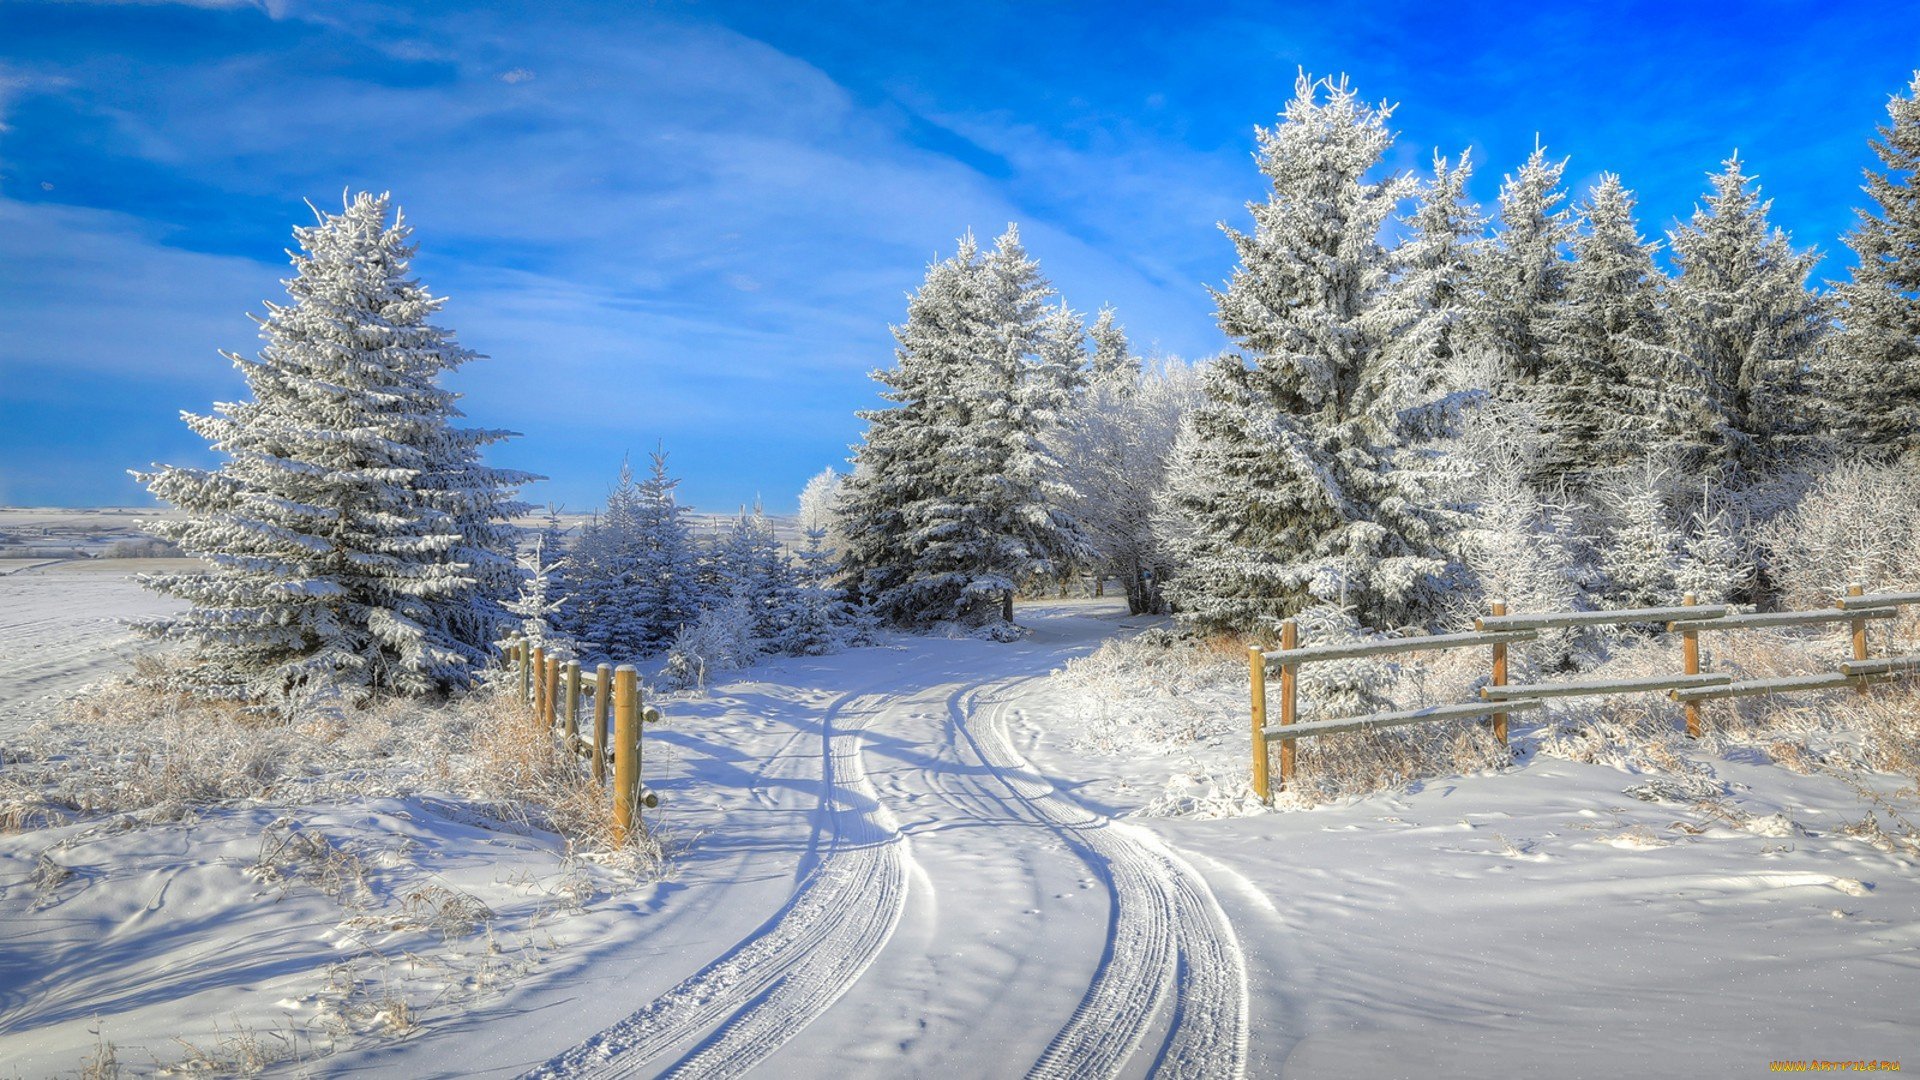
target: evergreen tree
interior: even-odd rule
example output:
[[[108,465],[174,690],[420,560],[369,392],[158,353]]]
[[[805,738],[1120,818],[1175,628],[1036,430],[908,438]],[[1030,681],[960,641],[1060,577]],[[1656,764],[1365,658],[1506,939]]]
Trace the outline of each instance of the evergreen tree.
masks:
[[[1573,216],[1563,205],[1567,195],[1560,185],[1566,162],[1547,161],[1544,148],[1537,146],[1525,164],[1503,182],[1498,200],[1501,229],[1494,242],[1482,246],[1473,262],[1473,280],[1480,304],[1476,320],[1479,335],[1496,357],[1497,394],[1509,398],[1529,396],[1545,369],[1560,306],[1566,294],[1569,267],[1562,251],[1577,231]]]
[[[1071,524],[1058,509],[1066,495],[1044,435],[1055,421],[1056,391],[1032,379],[1049,289],[1012,227],[983,258],[970,236],[962,239],[957,255],[931,267],[922,288],[910,298],[907,323],[895,329],[897,365],[874,375],[895,407],[859,413],[870,424],[840,501],[848,570],[859,591],[892,620],[911,624],[947,619],[1010,621],[1013,592],[1025,581],[1046,573],[1076,543]]]
[[[1677,576],[1682,564],[1684,539],[1669,517],[1667,497],[1672,474],[1669,467],[1649,458],[1625,472],[1614,476],[1600,495],[1608,514],[1607,541],[1602,553],[1602,567],[1606,577],[1606,597],[1612,606],[1620,608],[1668,607],[1680,599]]]
[[[1173,472],[1167,507],[1186,522],[1171,537],[1182,568],[1169,591],[1182,617],[1203,627],[1262,628],[1318,599],[1352,607],[1360,621],[1381,627],[1432,621],[1450,568],[1438,551],[1439,521],[1411,492],[1393,462],[1401,440],[1404,385],[1389,358],[1388,339],[1401,322],[1388,294],[1398,266],[1380,241],[1381,227],[1415,187],[1411,177],[1370,178],[1394,138],[1386,126],[1390,109],[1364,106],[1343,81],[1317,83],[1302,75],[1279,126],[1258,130],[1260,168],[1272,185],[1268,200],[1248,206],[1256,223],[1251,235],[1227,229],[1241,260],[1225,290],[1214,290],[1220,326],[1241,348],[1205,369],[1206,404],[1191,416],[1193,462]]]
[[[840,571],[824,544],[825,530],[817,526],[806,530],[806,543],[798,553],[788,605],[781,620],[781,630],[773,645],[779,652],[789,655],[825,655],[843,650],[866,639],[867,633],[862,614],[848,599],[844,591],[833,583]]]
[[[1920,188],[1920,72],[1916,72],[1905,96],[1892,96],[1888,106],[1890,120],[1872,145],[1886,172],[1867,171],[1865,189],[1878,210],[1858,210],[1860,222],[1845,240],[1858,258],[1848,282],[1837,286],[1846,331],[1839,347],[1845,361],[1839,371],[1841,385],[1832,388],[1829,398],[1844,404],[1843,426],[1869,450],[1898,454],[1920,454]]]
[[[1039,323],[1034,359],[1025,379],[1027,402],[1038,413],[1041,430],[1055,425],[1088,382],[1089,353],[1086,345],[1087,330],[1079,314],[1071,311],[1064,301],[1047,309]]]
[[[1661,292],[1665,279],[1653,260],[1659,244],[1643,241],[1633,215],[1634,197],[1613,173],[1603,174],[1583,209],[1588,228],[1572,240],[1563,308],[1549,352],[1538,400],[1550,454],[1537,473],[1584,488],[1596,471],[1622,466],[1646,454],[1696,451],[1701,424],[1698,379],[1688,378],[1692,365],[1669,345]]]
[[[699,579],[699,562],[685,508],[678,505],[673,491],[679,481],[667,473],[665,451],[654,451],[648,478],[637,481],[628,463],[623,463],[620,478],[599,518],[584,529],[574,548],[571,568],[575,604],[570,630],[596,658],[620,661],[653,654],[666,646],[680,629],[698,616],[704,594]]]
[[[1131,388],[1140,374],[1141,367],[1139,358],[1131,353],[1131,346],[1124,329],[1118,322],[1115,310],[1109,305],[1103,305],[1089,333],[1094,345],[1090,362],[1092,383],[1110,385],[1123,388]]]
[[[183,616],[144,623],[144,631],[189,643],[191,663],[175,677],[181,689],[237,699],[272,698],[334,682],[363,692],[425,693],[464,685],[483,667],[510,618],[502,606],[518,583],[507,518],[524,510],[511,493],[534,476],[483,466],[479,449],[511,433],[458,428],[457,395],[437,384],[440,376],[477,357],[430,320],[445,302],[409,275],[411,231],[385,195],[360,194],[312,226],[297,228],[289,305],[267,304],[258,359],[225,354],[244,374],[251,400],[216,405],[214,415],[185,415],[186,423],[228,458],[213,471],[164,465],[137,475],[154,495],[186,511],[184,518],[151,522],[147,530],[208,564],[206,571],[143,576],[142,584],[193,605]]]
[[[1825,322],[1822,300],[1806,288],[1818,254],[1795,252],[1786,233],[1768,224],[1771,200],[1762,200],[1735,154],[1712,179],[1713,191],[1685,224],[1668,235],[1678,273],[1670,289],[1674,342],[1690,359],[1700,378],[1703,403],[1713,427],[1704,451],[1709,461],[1751,469],[1807,433],[1800,419],[1811,396],[1805,393],[1805,377]]]
[[[531,647],[543,647],[548,655],[573,656],[573,641],[561,628],[566,623],[565,612],[571,597],[564,593],[564,577],[570,564],[564,553],[564,545],[556,517],[550,514],[546,528],[536,536],[531,547],[519,555],[518,564],[522,573],[519,594],[504,607],[517,619],[515,628]]]
[[[709,584],[705,592],[709,598],[737,600],[747,615],[750,638],[765,652],[774,649],[785,630],[784,621],[790,617],[795,588],[791,567],[763,511],[757,505],[751,515],[743,511],[708,553]]]
[[[1401,268],[1389,301],[1402,323],[1386,344],[1391,363],[1401,371],[1410,395],[1417,398],[1439,388],[1460,384],[1466,320],[1474,301],[1469,265],[1484,218],[1466,190],[1473,170],[1465,153],[1456,165],[1435,154],[1433,179],[1422,186],[1413,212],[1401,219],[1408,237],[1396,252]]]

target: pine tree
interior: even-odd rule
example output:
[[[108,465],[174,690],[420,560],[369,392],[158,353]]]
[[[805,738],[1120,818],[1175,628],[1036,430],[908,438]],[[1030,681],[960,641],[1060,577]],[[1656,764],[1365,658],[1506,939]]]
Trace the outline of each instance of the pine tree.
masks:
[[[647,479],[637,480],[626,462],[602,514],[582,531],[572,556],[574,607],[569,629],[592,657],[622,661],[657,653],[699,615],[703,594],[699,578],[699,562],[685,508],[678,505],[673,492],[679,481],[667,473],[665,451],[655,450]]]
[[[910,300],[907,323],[895,329],[897,365],[874,375],[895,407],[859,413],[870,425],[841,498],[848,570],[860,592],[892,620],[917,624],[946,619],[1011,621],[1012,595],[1024,581],[1046,574],[1077,543],[1071,524],[1057,508],[1067,496],[1044,436],[1054,420],[1054,390],[1032,378],[1050,289],[1011,226],[984,258],[970,237],[963,238],[956,256],[932,266],[922,287]]]
[[[1466,322],[1472,311],[1470,263],[1475,250],[1475,239],[1484,224],[1479,208],[1466,191],[1473,170],[1465,153],[1456,165],[1435,154],[1433,179],[1422,186],[1413,212],[1401,219],[1408,236],[1396,253],[1402,267],[1388,300],[1403,324],[1389,337],[1386,348],[1413,397],[1461,383],[1462,354],[1466,348]]]
[[[1124,329],[1117,321],[1117,312],[1109,305],[1103,305],[1089,333],[1094,346],[1090,362],[1090,380],[1094,383],[1130,389],[1138,378],[1141,370],[1140,359],[1131,353],[1131,346]]]
[[[409,275],[412,232],[384,195],[362,194],[296,233],[289,305],[267,304],[258,359],[225,353],[246,379],[250,400],[217,405],[213,415],[183,414],[187,424],[228,458],[214,471],[164,465],[137,475],[154,495],[185,510],[185,518],[152,522],[148,531],[208,563],[207,571],[143,576],[145,586],[192,603],[185,615],[142,624],[148,633],[190,643],[190,664],[175,677],[181,688],[231,699],[270,699],[335,683],[361,692],[423,693],[466,685],[483,667],[510,619],[502,606],[518,583],[507,517],[525,511],[511,493],[531,475],[483,466],[479,449],[511,433],[455,427],[458,395],[438,385],[439,377],[478,357],[430,320],[445,302]]]
[[[1053,426],[1087,384],[1090,355],[1086,345],[1087,330],[1079,314],[1071,311],[1064,301],[1047,309],[1038,326],[1034,360],[1029,369],[1025,381],[1029,406],[1039,412],[1042,427]]]
[[[1668,234],[1678,273],[1670,288],[1674,344],[1690,358],[1702,381],[1704,406],[1714,428],[1703,451],[1709,461],[1751,469],[1806,434],[1798,420],[1811,396],[1804,391],[1805,376],[1825,323],[1824,304],[1806,285],[1819,255],[1794,251],[1786,233],[1768,224],[1771,200],[1762,200],[1735,154],[1712,179],[1713,191],[1686,224]]]
[[[1609,514],[1608,537],[1602,556],[1606,597],[1615,608],[1641,608],[1670,606],[1678,600],[1678,573],[1682,565],[1683,538],[1669,517],[1667,501],[1672,469],[1654,459],[1648,459],[1611,478],[1600,497]]]
[[[1920,454],[1920,187],[1920,72],[1916,72],[1905,96],[1892,96],[1888,106],[1890,120],[1872,145],[1886,172],[1867,171],[1865,190],[1878,210],[1858,210],[1860,222],[1845,240],[1857,258],[1848,282],[1837,286],[1845,330],[1839,349],[1845,360],[1829,398],[1843,403],[1846,433],[1872,451],[1896,454]]]
[[[517,620],[515,628],[531,647],[543,648],[547,655],[574,656],[574,642],[561,628],[566,622],[565,613],[571,597],[564,592],[564,577],[570,564],[565,555],[557,520],[550,516],[548,527],[535,537],[533,545],[519,555],[518,564],[522,573],[520,590],[516,598],[504,606]]]
[[[796,587],[789,564],[764,512],[757,505],[750,515],[743,511],[708,553],[707,595],[714,600],[738,600],[749,619],[751,638],[762,651],[772,651],[785,631],[784,620],[789,617]]]
[[[1207,628],[1270,628],[1274,619],[1301,610],[1316,598],[1352,607],[1361,621],[1384,627],[1434,619],[1450,567],[1438,551],[1439,521],[1411,492],[1394,466],[1405,387],[1389,360],[1388,337],[1402,323],[1388,296],[1398,265],[1379,240],[1382,225],[1415,187],[1410,176],[1369,179],[1394,139],[1386,124],[1391,109],[1365,107],[1343,81],[1317,83],[1302,75],[1279,126],[1258,130],[1260,167],[1272,186],[1267,201],[1249,205],[1256,224],[1252,235],[1227,229],[1241,260],[1225,290],[1214,290],[1219,324],[1241,351],[1207,366],[1204,378],[1208,401],[1190,419],[1192,461],[1174,470],[1166,509],[1187,522],[1170,536],[1182,567],[1169,592],[1183,618]]]
[[[1634,197],[1613,173],[1603,174],[1583,209],[1588,228],[1572,240],[1563,310],[1557,318],[1538,397],[1550,455],[1534,473],[1581,489],[1589,484],[1596,472],[1622,466],[1649,453],[1686,455],[1695,445],[1701,425],[1699,384],[1687,359],[1669,346],[1661,292],[1665,278],[1653,260],[1659,245],[1642,239],[1633,215]]]
[[[843,590],[833,583],[840,571],[824,544],[825,530],[817,526],[806,530],[806,543],[797,553],[789,604],[781,620],[782,628],[774,644],[778,651],[788,655],[824,655],[841,651],[866,639],[868,635],[862,613],[851,604]]]
[[[1567,196],[1560,186],[1566,162],[1547,161],[1544,148],[1537,146],[1524,165],[1503,181],[1498,200],[1501,229],[1493,243],[1482,246],[1473,262],[1473,281],[1480,300],[1476,320],[1478,335],[1497,357],[1497,394],[1509,398],[1530,396],[1545,367],[1559,310],[1566,293],[1569,267],[1562,251],[1576,233],[1576,222],[1563,204]]]

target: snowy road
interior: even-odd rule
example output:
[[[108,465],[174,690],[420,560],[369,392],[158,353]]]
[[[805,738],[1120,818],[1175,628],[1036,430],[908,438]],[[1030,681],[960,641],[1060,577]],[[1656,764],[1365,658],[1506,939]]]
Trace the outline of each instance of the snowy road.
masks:
[[[776,754],[755,796],[773,780],[817,783],[816,835],[789,897],[773,917],[682,982],[529,1074],[543,1077],[736,1076],[765,1061],[770,1075],[931,1074],[960,1061],[999,1061],[997,1072],[1045,1077],[1234,1076],[1245,1073],[1248,1008],[1244,961],[1230,925],[1200,875],[1155,837],[1087,810],[1034,769],[1013,746],[1006,723],[1025,683],[1113,630],[1112,622],[1055,615],[1031,641],[1015,646],[942,642],[937,659],[912,646],[884,681],[850,692],[828,708],[819,727],[791,738],[818,740],[817,755]]]

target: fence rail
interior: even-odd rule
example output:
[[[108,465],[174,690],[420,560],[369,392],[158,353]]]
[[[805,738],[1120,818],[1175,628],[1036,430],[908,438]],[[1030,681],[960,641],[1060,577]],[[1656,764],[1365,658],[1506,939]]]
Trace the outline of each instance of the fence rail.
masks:
[[[1688,735],[1701,735],[1700,701],[1779,693],[1854,688],[1864,694],[1872,683],[1920,670],[1920,653],[1879,658],[1868,657],[1868,621],[1894,618],[1902,606],[1920,605],[1920,592],[1866,593],[1861,585],[1851,585],[1831,610],[1738,614],[1726,605],[1698,605],[1690,593],[1679,606],[1610,611],[1509,614],[1503,601],[1493,601],[1488,615],[1476,620],[1476,631],[1301,647],[1295,620],[1283,621],[1278,650],[1249,647],[1253,787],[1263,802],[1272,803],[1271,744],[1280,743],[1280,789],[1293,781],[1296,739],[1429,722],[1488,719],[1496,739],[1505,744],[1509,714],[1543,709],[1546,699],[1663,691],[1684,707]],[[1298,672],[1303,663],[1476,647],[1491,648],[1491,674],[1480,701],[1300,722],[1298,718]],[[1682,672],[1666,676],[1508,684],[1508,649],[1513,644],[1537,639],[1541,630],[1570,627],[1653,624],[1682,637]],[[1817,625],[1845,622],[1851,635],[1851,656],[1832,673],[1737,681],[1732,674],[1700,670],[1699,632]],[[1267,700],[1271,666],[1279,666],[1279,723],[1268,724]]]
[[[634,667],[599,664],[588,682],[579,662],[547,655],[546,650],[516,635],[508,644],[507,660],[515,674],[521,704],[558,733],[572,752],[589,757],[594,781],[605,787],[609,761],[613,766],[612,817],[615,844],[623,843],[634,831],[643,829],[641,810],[658,806],[657,794],[644,790],[641,779],[643,725],[663,720],[657,708],[645,705]],[[580,723],[582,705],[590,698],[589,738],[582,738]]]

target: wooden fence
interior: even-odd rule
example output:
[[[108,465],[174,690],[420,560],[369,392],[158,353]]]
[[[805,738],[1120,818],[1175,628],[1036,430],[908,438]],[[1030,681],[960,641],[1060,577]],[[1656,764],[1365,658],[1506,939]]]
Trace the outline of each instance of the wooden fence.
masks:
[[[594,780],[605,787],[609,761],[613,767],[612,807],[614,843],[623,843],[633,831],[643,829],[640,809],[657,807],[658,797],[642,788],[642,725],[661,721],[659,710],[645,704],[633,666],[599,664],[588,682],[578,661],[563,661],[517,635],[508,644],[507,657],[521,703],[560,734],[570,749],[589,758]],[[582,738],[582,706],[591,698],[587,737]],[[610,716],[612,740],[608,744]]]
[[[1473,632],[1300,646],[1295,620],[1282,622],[1280,649],[1249,648],[1254,789],[1264,803],[1273,801],[1270,774],[1272,743],[1280,743],[1280,782],[1282,790],[1293,778],[1296,739],[1420,723],[1470,719],[1489,720],[1495,737],[1505,744],[1509,715],[1541,709],[1548,698],[1663,691],[1684,705],[1688,735],[1701,734],[1700,703],[1711,699],[1851,687],[1865,694],[1868,684],[1920,669],[1920,653],[1875,659],[1868,657],[1867,622],[1895,617],[1901,605],[1920,605],[1920,592],[1866,594],[1862,586],[1852,584],[1831,610],[1736,615],[1725,605],[1697,605],[1691,593],[1676,607],[1607,611],[1509,614],[1503,601],[1494,601]],[[1491,652],[1490,679],[1476,702],[1299,722],[1297,674],[1303,664],[1364,657],[1487,646]],[[1682,671],[1671,676],[1508,684],[1508,649],[1513,644],[1536,639],[1543,629],[1652,623],[1682,637]],[[1850,631],[1852,657],[1832,672],[1804,676],[1736,681],[1731,674],[1702,671],[1698,643],[1701,632],[1813,625],[1844,622]],[[1279,721],[1269,725],[1267,705],[1270,665],[1279,665]]]

